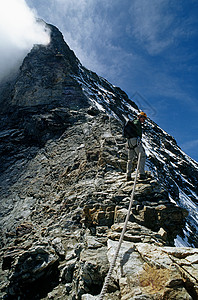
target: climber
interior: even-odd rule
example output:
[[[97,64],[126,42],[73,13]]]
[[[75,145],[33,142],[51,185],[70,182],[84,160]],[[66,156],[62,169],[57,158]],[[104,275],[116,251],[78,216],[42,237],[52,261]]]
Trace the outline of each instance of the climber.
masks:
[[[137,117],[137,118],[133,120],[134,121],[129,120],[124,127],[123,132],[124,130],[124,135],[127,139],[128,154],[127,169],[126,174],[127,178],[127,182],[131,180],[131,175],[133,167],[133,161],[137,154],[138,156],[141,151],[141,156],[139,170],[139,179],[145,179],[148,177],[147,176],[144,169],[145,168],[146,154],[141,142],[142,134],[142,124],[146,121],[147,117],[146,113],[142,112],[140,112]]]

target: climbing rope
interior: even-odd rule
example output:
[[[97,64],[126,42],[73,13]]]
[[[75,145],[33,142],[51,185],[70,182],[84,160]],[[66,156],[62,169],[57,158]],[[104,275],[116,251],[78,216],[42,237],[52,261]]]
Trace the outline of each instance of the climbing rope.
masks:
[[[113,260],[111,264],[107,275],[105,279],[105,282],[101,291],[99,298],[99,300],[103,300],[105,294],[108,287],[110,278],[112,273],[115,266],[116,260],[118,256],[124,236],[127,226],[128,221],[130,216],[130,213],[133,201],[135,190],[137,179],[138,172],[139,168],[141,154],[140,152],[138,156],[138,160],[137,167],[135,177],[133,188],[131,195],[129,206],[123,229],[122,230],[118,245],[117,249],[114,256]]]

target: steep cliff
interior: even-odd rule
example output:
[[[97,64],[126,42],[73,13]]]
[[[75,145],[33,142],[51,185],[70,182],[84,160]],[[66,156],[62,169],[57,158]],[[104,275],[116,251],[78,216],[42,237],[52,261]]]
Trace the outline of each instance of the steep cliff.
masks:
[[[1,251],[1,295],[3,299],[96,299],[101,289],[120,236],[131,196],[133,182],[126,182],[125,175],[127,151],[122,133],[122,123],[126,118],[137,114],[139,108],[121,89],[114,86],[91,71],[84,68],[64,41],[61,33],[54,26],[50,25],[51,33],[51,43],[46,47],[36,45],[24,60],[18,73],[11,81],[1,85],[1,115],[0,134],[1,172],[0,177],[1,193],[0,197]],[[147,168],[151,173],[151,179],[138,181],[132,209],[124,240],[105,299],[198,299],[198,249],[197,224],[198,164],[181,151],[175,140],[149,118],[144,130],[143,143],[147,153]],[[174,245],[187,246],[178,248]]]

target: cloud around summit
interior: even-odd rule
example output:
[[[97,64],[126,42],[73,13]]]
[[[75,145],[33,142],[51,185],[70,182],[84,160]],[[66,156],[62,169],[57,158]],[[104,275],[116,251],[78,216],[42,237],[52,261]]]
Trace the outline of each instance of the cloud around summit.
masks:
[[[36,11],[30,9],[26,4],[25,0],[7,0],[0,2],[0,67],[0,81],[8,76],[22,61],[25,56],[31,49],[34,44],[42,44],[46,45],[50,42],[49,31],[40,23],[36,21],[37,16]]]

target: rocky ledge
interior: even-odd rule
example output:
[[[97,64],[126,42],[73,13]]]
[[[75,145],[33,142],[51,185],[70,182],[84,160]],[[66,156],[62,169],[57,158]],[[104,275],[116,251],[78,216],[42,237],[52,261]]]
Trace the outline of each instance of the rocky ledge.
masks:
[[[122,137],[120,123],[104,114],[83,109],[78,112],[78,121],[70,124],[61,136],[49,139],[43,147],[30,146],[22,155],[16,153],[15,159],[1,175],[1,269],[0,273],[1,297],[5,299],[67,299],[71,300],[86,299],[97,299],[102,287],[118,243],[128,207],[134,182],[127,182],[125,178],[126,160],[127,159],[125,141]],[[198,248],[174,248],[174,241],[185,225],[186,211],[169,200],[168,193],[151,173],[151,179],[137,182],[136,191],[130,218],[119,255],[105,299],[198,299]],[[70,116],[75,119],[76,111],[70,111]]]

